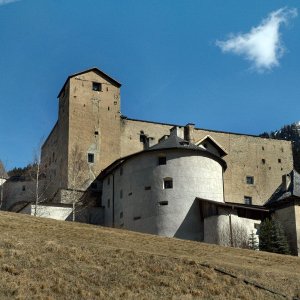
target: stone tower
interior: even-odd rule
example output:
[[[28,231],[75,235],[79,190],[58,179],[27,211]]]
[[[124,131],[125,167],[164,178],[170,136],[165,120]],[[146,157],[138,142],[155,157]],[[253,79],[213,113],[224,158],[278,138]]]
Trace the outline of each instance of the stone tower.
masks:
[[[55,197],[55,201],[64,202],[64,193],[71,190],[84,191],[89,184],[93,181],[103,168],[115,160],[120,157],[120,90],[121,84],[95,67],[82,72],[69,76],[58,95],[59,105],[58,121],[42,147],[42,164],[45,170],[49,188],[47,193],[48,197]]]

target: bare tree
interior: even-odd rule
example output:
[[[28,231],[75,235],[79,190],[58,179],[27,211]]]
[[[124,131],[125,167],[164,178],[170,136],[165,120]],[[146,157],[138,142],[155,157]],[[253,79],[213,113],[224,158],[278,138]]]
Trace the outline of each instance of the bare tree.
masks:
[[[249,242],[248,244],[249,234],[248,236],[247,228],[241,224],[234,222],[235,223],[228,222],[228,224],[224,224],[221,229],[220,234],[219,244],[221,245],[234,247],[243,248],[249,248]]]
[[[35,152],[33,161],[28,171],[28,175],[30,179],[30,180],[34,181],[34,190],[30,192],[32,192],[34,200],[34,216],[38,216],[37,215],[41,216],[41,212],[39,211],[38,213],[38,206],[40,203],[47,202],[48,199],[46,193],[50,183],[45,180],[46,178],[46,171],[45,166],[42,165],[41,158],[41,154],[42,142],[40,142],[39,146]]]
[[[82,195],[86,188],[89,182],[89,177],[86,171],[88,170],[88,165],[86,159],[84,159],[84,153],[80,148],[78,144],[75,144],[71,151],[70,159],[69,176],[69,187],[70,191],[68,196],[69,200],[72,204],[72,221],[75,221],[77,208],[76,205],[80,203]]]

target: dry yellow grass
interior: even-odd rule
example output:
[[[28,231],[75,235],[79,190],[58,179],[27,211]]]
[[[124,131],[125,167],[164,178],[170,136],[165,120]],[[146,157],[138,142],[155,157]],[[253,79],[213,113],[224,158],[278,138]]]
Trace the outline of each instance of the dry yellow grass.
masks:
[[[252,284],[254,283],[288,297],[300,297],[300,259],[296,257],[279,255],[255,251],[235,249],[182,240],[154,236],[119,230],[31,217],[23,215],[0,212],[0,299],[114,299],[119,298],[142,299],[193,299],[284,299],[284,297],[267,291]]]

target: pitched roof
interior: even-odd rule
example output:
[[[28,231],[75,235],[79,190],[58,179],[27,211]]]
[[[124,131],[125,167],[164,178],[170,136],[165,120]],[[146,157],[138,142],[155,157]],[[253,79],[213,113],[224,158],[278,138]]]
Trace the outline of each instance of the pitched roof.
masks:
[[[69,75],[64,84],[57,97],[59,98],[65,87],[70,78],[72,78],[79,75],[93,71],[104,78],[112,84],[118,87],[118,88],[121,87],[121,83],[120,83],[105,73],[99,69],[95,67],[80,72]]]
[[[194,144],[198,145],[197,146],[203,143],[207,140],[216,148],[220,155],[222,157],[228,154],[226,150],[214,139],[209,135],[206,135],[206,136]]]
[[[300,175],[295,169],[288,174],[284,176],[286,176],[290,179],[290,183],[288,187],[288,188],[285,189],[282,184],[279,186],[270,198],[265,205],[266,206],[275,206],[280,205],[286,203],[290,200],[295,198],[300,199]]]
[[[3,179],[7,179],[9,178],[6,172],[3,164],[1,160],[0,161],[0,178]]]

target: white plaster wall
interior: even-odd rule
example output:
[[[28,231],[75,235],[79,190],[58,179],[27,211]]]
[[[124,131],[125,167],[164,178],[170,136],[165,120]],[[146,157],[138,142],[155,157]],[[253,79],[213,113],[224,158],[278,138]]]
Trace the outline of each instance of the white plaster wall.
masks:
[[[37,208],[37,215],[38,217],[42,217],[54,219],[59,220],[65,220],[70,216],[72,212],[72,208],[70,207],[60,207],[52,206],[38,205]],[[35,205],[28,205],[19,213],[34,215],[35,211]]]
[[[114,177],[115,187],[114,191],[115,205],[115,226],[137,231],[167,236],[198,240],[203,240],[203,224],[201,223],[198,202],[195,202],[195,197],[199,197],[216,201],[223,202],[223,170],[221,165],[216,161],[207,157],[201,156],[201,153],[193,151],[169,150],[158,152],[147,152],[129,159],[122,167],[124,173],[120,176],[120,168],[114,171]],[[107,184],[107,177],[104,181],[103,186],[103,195],[102,202],[105,207],[105,224],[112,227],[112,200],[113,196],[112,183],[112,174],[110,177],[110,185]],[[167,177],[173,178],[173,189],[163,189],[163,179]],[[167,160],[167,165],[158,165],[158,157],[166,154]],[[109,210],[107,207],[107,200],[111,198],[111,204]],[[168,201],[168,205],[159,205],[160,201]],[[145,187],[151,187],[151,190],[145,190]],[[122,190],[123,197],[121,198],[120,191]],[[119,214],[123,212],[123,217]]]
[[[214,216],[204,219],[204,242],[209,243],[230,246],[230,223],[228,214],[221,214],[223,215]],[[256,220],[238,217],[236,214],[231,213],[231,220],[233,235],[233,239],[237,246],[243,246],[243,242],[248,242],[250,235],[253,231],[255,235],[258,243],[259,239],[257,233],[257,229],[255,228],[255,224],[260,224],[261,222],[260,220]]]

